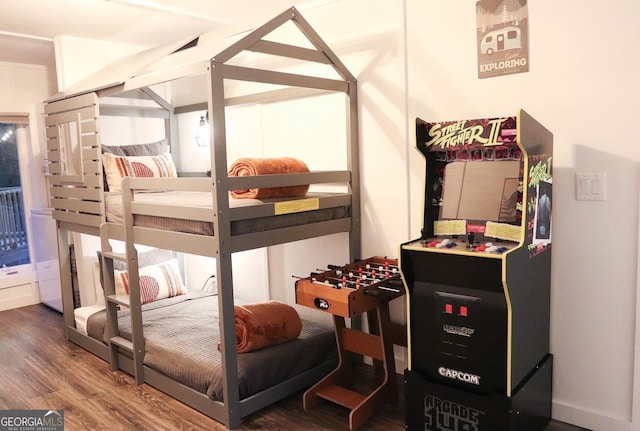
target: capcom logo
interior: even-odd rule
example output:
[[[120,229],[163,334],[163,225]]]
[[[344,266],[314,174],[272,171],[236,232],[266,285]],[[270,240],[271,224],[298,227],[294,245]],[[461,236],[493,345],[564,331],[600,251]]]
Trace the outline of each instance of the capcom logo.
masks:
[[[425,431],[479,431],[479,424],[480,418],[485,412],[460,404],[428,395],[424,398]]]
[[[472,374],[444,367],[438,367],[438,374],[442,376],[450,379],[457,380],[467,383],[476,385],[480,385],[480,381],[481,377],[477,375]]]

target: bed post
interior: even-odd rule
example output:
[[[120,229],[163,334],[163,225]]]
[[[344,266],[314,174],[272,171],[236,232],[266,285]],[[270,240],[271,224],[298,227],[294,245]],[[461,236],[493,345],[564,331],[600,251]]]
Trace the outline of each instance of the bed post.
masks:
[[[59,221],[56,222],[60,277],[61,289],[64,321],[65,325],[65,337],[69,340],[69,327],[75,327],[74,312],[74,305],[71,266],[71,257],[69,243],[69,235],[67,230],[62,227]]]
[[[349,169],[351,173],[350,184],[350,190],[352,197],[351,215],[352,221],[349,244],[350,256],[350,263],[361,258],[360,201],[359,143],[359,120],[357,90],[357,81],[352,77],[348,84],[348,104],[347,108],[348,118],[347,130],[348,150],[347,160]]]
[[[231,238],[229,206],[226,142],[226,128],[224,82],[224,65],[211,60],[209,79],[209,95],[208,99],[210,123],[211,143],[211,166],[212,196],[217,211],[214,217],[214,234],[217,239],[216,267],[223,375],[223,396],[226,407],[226,426],[231,429],[236,427],[240,424],[241,418],[238,382],[234,311],[234,299],[232,265]]]

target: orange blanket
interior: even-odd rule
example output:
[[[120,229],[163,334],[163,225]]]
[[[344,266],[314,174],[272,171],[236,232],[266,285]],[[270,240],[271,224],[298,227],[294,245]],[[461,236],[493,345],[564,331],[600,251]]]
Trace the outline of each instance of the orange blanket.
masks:
[[[242,306],[236,305],[234,310],[235,316],[236,348],[238,353],[244,353],[292,340],[298,337],[302,328],[302,323],[296,310],[289,305],[276,301],[269,301],[259,303],[249,304]]]
[[[276,174],[299,173],[309,172],[307,165],[302,161],[297,159],[286,157],[281,158],[242,158],[237,160],[232,164],[228,173],[229,176],[250,176]],[[309,189],[309,185],[299,185],[295,186],[266,188],[256,188],[230,191],[233,198],[247,198],[260,199],[284,197],[300,197],[305,195]]]

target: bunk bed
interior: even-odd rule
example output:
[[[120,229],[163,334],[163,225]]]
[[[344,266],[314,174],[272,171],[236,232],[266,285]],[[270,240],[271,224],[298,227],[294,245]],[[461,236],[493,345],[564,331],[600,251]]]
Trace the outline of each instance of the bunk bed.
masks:
[[[240,360],[235,348],[234,295],[231,257],[232,253],[338,233],[348,233],[349,260],[354,260],[360,256],[360,229],[357,82],[348,70],[294,7],[249,31],[199,35],[139,53],[104,69],[45,101],[48,158],[51,162],[51,202],[57,227],[66,338],[110,362],[113,369],[121,369],[135,376],[137,383],[149,383],[231,428],[237,427],[243,417],[318,380],[334,366],[329,359],[269,387],[241,392],[239,377]],[[198,390],[145,363],[146,335],[143,324],[154,307],[140,302],[137,244],[215,258],[217,296],[202,295],[219,326],[220,386],[215,390]],[[229,177],[226,106],[271,103],[328,94],[343,94],[346,108],[345,170]],[[101,120],[109,116],[161,119],[165,136],[169,148],[177,147],[176,115],[204,110],[209,120],[211,176],[193,174],[168,178],[123,177],[119,195],[105,189]],[[91,335],[77,327],[74,310],[69,238],[70,231],[102,237],[102,278],[107,306],[105,332]],[[342,185],[335,191],[312,192],[296,198],[235,200],[229,197],[232,190],[313,185]],[[127,264],[131,293],[126,299],[113,293],[115,262]],[[304,41],[300,44],[274,41],[273,33],[286,26]],[[201,100],[176,102],[181,88],[199,85]],[[195,229],[168,229],[167,219],[201,227]],[[250,61],[251,68],[241,64],[243,57],[257,55],[278,61]],[[126,253],[113,253],[110,240],[124,240]],[[202,201],[194,204],[175,199],[175,195],[198,195]],[[198,302],[188,295],[172,302]],[[174,194],[169,202],[156,199],[166,194]],[[122,210],[112,211],[112,199]],[[261,355],[269,355],[270,346]],[[229,83],[251,84],[234,86]]]

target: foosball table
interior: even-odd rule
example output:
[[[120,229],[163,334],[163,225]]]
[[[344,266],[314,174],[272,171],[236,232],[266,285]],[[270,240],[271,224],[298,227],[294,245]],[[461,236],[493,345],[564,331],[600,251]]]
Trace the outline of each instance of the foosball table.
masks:
[[[319,269],[306,277],[296,277],[296,303],[325,312],[333,314],[339,358],[338,367],[305,393],[303,397],[304,410],[309,410],[324,399],[350,409],[348,429],[353,430],[360,426],[386,402],[397,403],[398,392],[393,351],[393,344],[406,345],[406,326],[393,323],[390,319],[389,302],[405,294],[397,260],[384,257],[373,257],[342,266],[328,265],[326,269]],[[377,385],[368,395],[355,390],[353,383],[353,354],[370,357],[376,369]],[[367,315],[368,333],[362,330],[352,323],[350,328],[346,326],[345,318],[357,318],[363,314]]]

